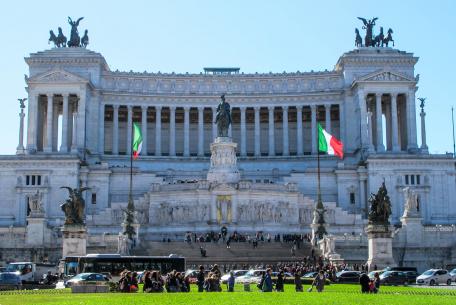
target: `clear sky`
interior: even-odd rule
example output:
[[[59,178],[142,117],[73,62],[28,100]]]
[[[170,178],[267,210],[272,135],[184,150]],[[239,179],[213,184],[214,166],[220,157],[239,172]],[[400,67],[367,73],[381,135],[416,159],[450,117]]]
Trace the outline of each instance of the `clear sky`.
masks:
[[[24,75],[29,72],[23,58],[33,52],[48,49],[49,30],[61,26],[68,38],[70,29],[66,17],[84,17],[80,24],[79,31],[89,30],[90,43],[89,48],[104,55],[111,69],[157,72],[201,72],[204,66],[239,66],[243,72],[262,72],[303,71],[332,69],[340,55],[354,48],[354,28],[362,25],[356,17],[379,17],[375,31],[380,27],[393,28],[396,48],[413,53],[420,58],[415,71],[420,74],[419,88],[416,97],[427,97],[427,131],[430,153],[452,151],[451,106],[455,105],[456,69],[456,1],[449,0],[379,1],[314,1],[231,0],[221,1],[170,1],[83,1],[24,1],[17,0],[1,2],[0,23],[2,46],[0,61],[0,81],[2,110],[0,114],[0,128],[2,135],[0,154],[14,154],[18,141],[19,110],[17,97],[26,97]]]

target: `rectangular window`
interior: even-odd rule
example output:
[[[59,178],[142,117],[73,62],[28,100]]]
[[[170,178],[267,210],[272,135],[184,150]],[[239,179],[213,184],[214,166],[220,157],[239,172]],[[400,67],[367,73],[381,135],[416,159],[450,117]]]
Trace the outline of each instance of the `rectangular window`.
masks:
[[[414,185],[415,183],[415,175],[410,175],[411,179],[411,185]]]
[[[409,175],[405,175],[405,184],[408,185],[409,183]]]
[[[30,177],[32,178],[31,181],[31,185],[35,185],[36,181],[35,183],[35,176],[33,175]]]
[[[352,192],[350,194],[350,202],[351,204],[355,204],[355,194],[356,193]]]
[[[26,184],[27,186],[30,185],[30,176],[28,175],[26,175]]]
[[[92,204],[96,204],[96,198],[97,200],[96,196],[96,193],[92,193],[91,198]]]
[[[37,177],[37,185],[41,185],[41,177],[39,174]]]
[[[416,178],[416,184],[419,185],[420,185],[420,175],[417,175]]]

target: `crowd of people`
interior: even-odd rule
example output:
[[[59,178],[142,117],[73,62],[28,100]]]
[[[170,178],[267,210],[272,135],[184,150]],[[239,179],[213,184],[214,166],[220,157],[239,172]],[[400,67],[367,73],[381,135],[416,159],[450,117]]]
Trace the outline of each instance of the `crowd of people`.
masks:
[[[223,291],[221,281],[222,272],[230,275],[226,281],[226,290],[230,292],[234,291],[235,283],[234,271],[239,267],[246,270],[250,268],[264,270],[257,287],[260,291],[267,292],[277,291],[283,293],[286,276],[292,277],[296,292],[300,292],[304,291],[302,276],[311,272],[315,273],[311,286],[306,291],[311,291],[315,288],[317,292],[323,292],[327,280],[335,281],[337,272],[344,270],[358,268],[365,270],[365,265],[356,265],[350,266],[343,264],[338,265],[329,263],[324,264],[322,257],[315,258],[305,257],[301,262],[286,262],[269,265],[261,264],[251,266],[244,264],[241,266],[234,264],[228,266],[224,265],[222,271],[217,264],[206,266],[200,265],[196,274],[196,279],[194,279],[198,292],[218,292]],[[118,285],[118,290],[122,292],[138,292],[139,283],[143,283],[143,292],[147,293],[174,292],[190,292],[192,280],[191,274],[185,274],[174,270],[163,276],[159,271],[144,271],[142,275],[138,278],[138,273],[126,270],[121,275]],[[370,279],[366,272],[363,272],[359,280],[362,293],[377,293],[380,288],[380,278],[377,272],[372,280]],[[275,274],[274,279],[272,275],[273,271]]]

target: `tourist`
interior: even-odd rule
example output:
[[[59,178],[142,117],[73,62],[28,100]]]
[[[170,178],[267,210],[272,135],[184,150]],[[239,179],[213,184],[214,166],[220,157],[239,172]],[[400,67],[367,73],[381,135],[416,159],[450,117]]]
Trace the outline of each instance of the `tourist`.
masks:
[[[301,270],[299,269],[297,269],[294,274],[294,278],[295,290],[297,292],[301,292],[303,291],[303,287],[301,277]]]
[[[372,292],[375,293],[377,293],[379,291],[380,285],[380,280],[379,273],[377,272],[375,272],[374,277],[374,288]]]
[[[148,293],[152,291],[152,285],[151,272],[148,271],[144,273],[142,281],[144,283],[143,287],[143,291],[144,293]]]
[[[262,289],[263,292],[272,292],[273,287],[271,275],[271,270],[269,267],[266,271],[265,277],[263,282]]]
[[[137,276],[138,276],[137,272],[132,272],[130,275],[130,292],[137,292],[138,290],[138,283]]]
[[[172,293],[181,291],[180,290],[179,283],[177,278],[176,275],[176,270],[174,270],[168,274],[167,277],[165,286],[167,291],[167,292]]]
[[[118,282],[119,290],[122,292],[130,292],[130,285],[129,278],[126,274],[130,271],[125,270],[121,272],[119,281]]]
[[[360,277],[359,282],[361,286],[361,292],[364,293],[369,293],[369,284],[370,280],[367,274],[366,273],[362,273]]]
[[[226,248],[229,249],[230,249],[231,237],[232,236],[229,236],[226,242]]]
[[[164,283],[162,278],[159,272],[157,271],[153,271],[151,274],[151,288],[149,292],[156,293],[162,292],[164,291],[163,287]]]
[[[198,292],[203,292],[203,288],[205,280],[204,268],[201,264],[199,267],[199,272],[197,274],[197,280]]]
[[[315,278],[313,282],[312,286],[315,286],[318,292],[322,292],[324,288],[326,278],[323,270],[320,270],[316,277]]]
[[[276,284],[276,291],[279,292],[284,292],[284,273],[282,269],[278,274]]]
[[[235,281],[234,272],[232,271],[230,271],[230,275],[227,281],[227,288],[228,292],[232,292],[234,291],[234,287]]]

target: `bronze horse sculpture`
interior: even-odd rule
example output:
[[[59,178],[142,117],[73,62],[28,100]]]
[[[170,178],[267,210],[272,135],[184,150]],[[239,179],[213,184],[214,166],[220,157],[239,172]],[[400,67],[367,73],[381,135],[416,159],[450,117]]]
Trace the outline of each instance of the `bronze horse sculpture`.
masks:
[[[359,31],[356,27],[355,29],[355,35],[356,33],[355,42],[355,47],[362,47],[362,39],[360,35]]]
[[[224,93],[221,97],[221,102],[218,106],[216,111],[217,111],[215,123],[217,124],[217,133],[218,137],[228,137],[228,133],[229,127],[232,122],[231,118],[230,105],[225,100],[225,95]]]
[[[369,222],[370,223],[374,224],[389,225],[389,217],[391,214],[391,204],[390,199],[387,193],[387,190],[384,181],[376,194],[371,194],[369,201],[371,205],[371,209],[368,216]]]
[[[73,188],[66,186],[62,186],[61,189],[67,189],[69,193],[69,198],[62,204],[60,206],[65,215],[65,225],[84,225],[84,217],[85,203],[81,193],[91,188],[86,187],[80,188]]]

